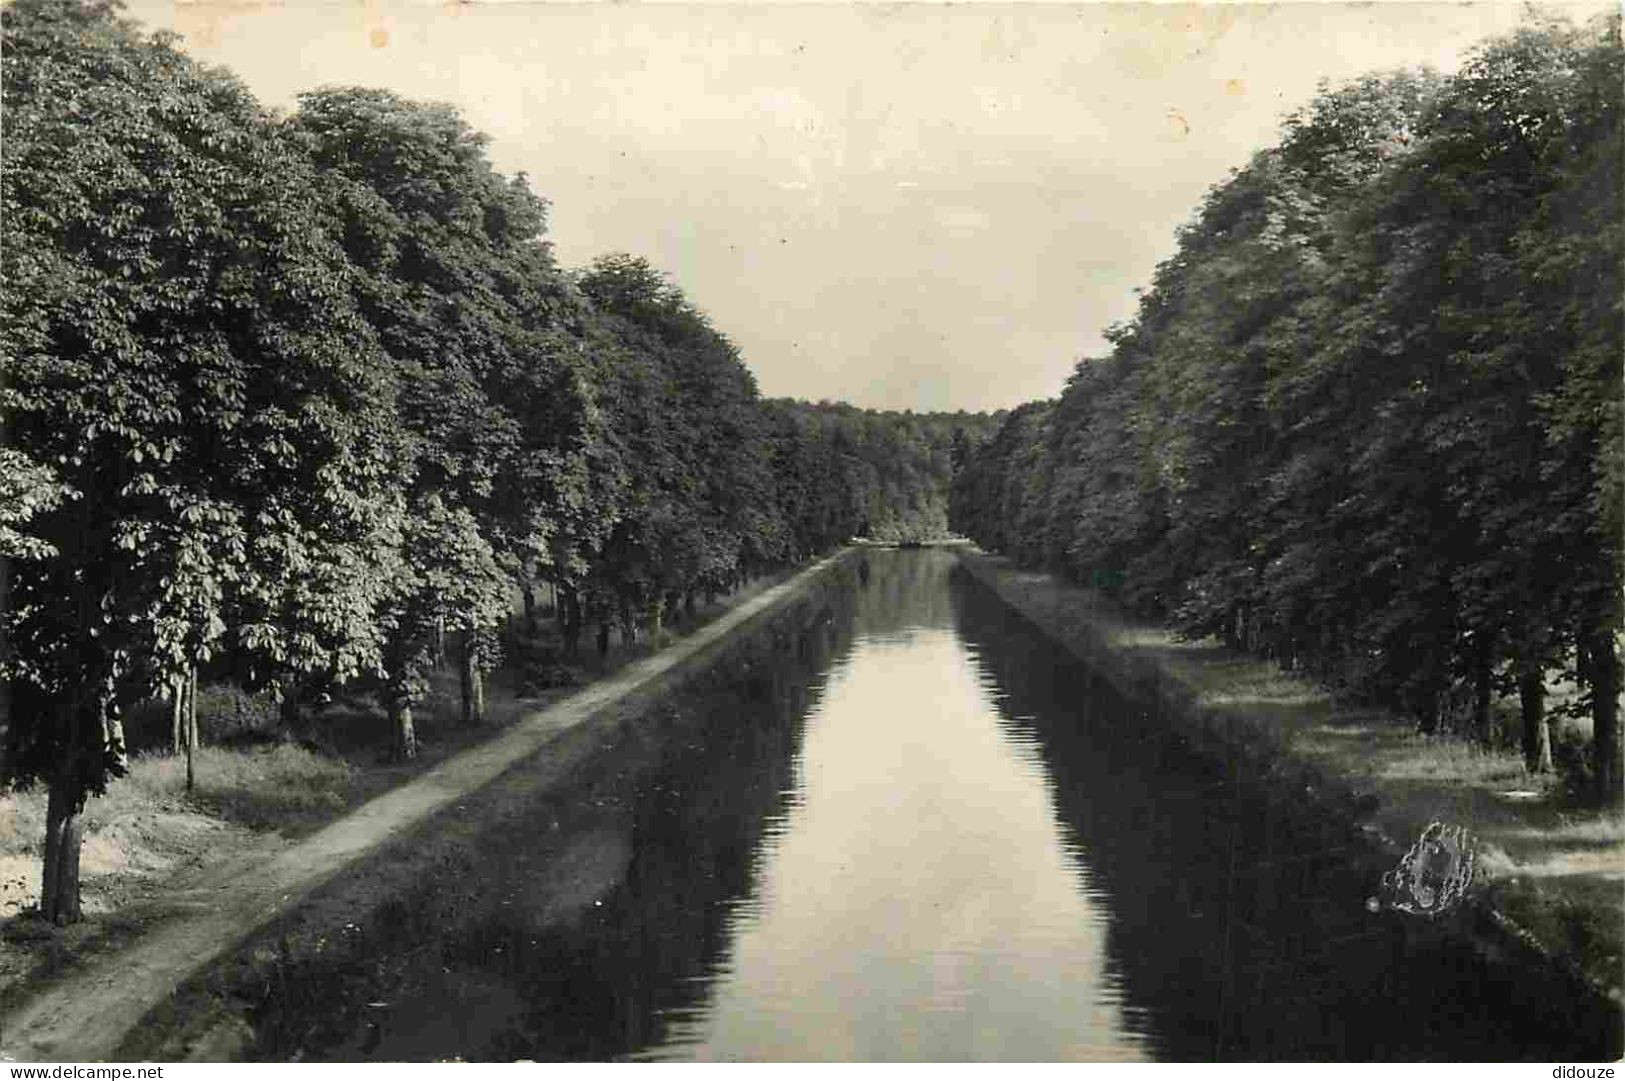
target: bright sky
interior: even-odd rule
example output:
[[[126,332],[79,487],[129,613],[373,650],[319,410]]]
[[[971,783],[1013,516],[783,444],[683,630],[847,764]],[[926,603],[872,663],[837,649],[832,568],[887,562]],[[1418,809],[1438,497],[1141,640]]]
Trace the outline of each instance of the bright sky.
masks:
[[[524,172],[552,205],[551,236],[561,263],[574,267],[612,250],[642,255],[667,272],[740,348],[765,394],[919,410],[1001,408],[1057,393],[1077,358],[1103,351],[1102,330],[1134,313],[1134,288],[1144,285],[1205,190],[1275,137],[1281,115],[1312,98],[1317,81],[1424,63],[1449,71],[1475,42],[1518,24],[1520,3],[1236,4],[732,4],[185,0],[129,0],[128,12],[151,27],[179,30],[195,57],[234,69],[267,104],[290,106],[297,92],[323,85],[387,86],[409,97],[451,102],[491,138],[498,168]]]

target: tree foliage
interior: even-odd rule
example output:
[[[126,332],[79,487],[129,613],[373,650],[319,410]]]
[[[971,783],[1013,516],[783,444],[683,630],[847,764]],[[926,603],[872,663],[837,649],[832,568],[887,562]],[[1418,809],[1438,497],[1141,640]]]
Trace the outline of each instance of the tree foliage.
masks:
[[[1574,706],[1593,717],[1596,795],[1618,798],[1622,486],[1620,113],[1621,49],[1618,17],[1581,26],[1539,21],[1481,47],[1455,77],[1404,73],[1327,89],[1285,123],[1281,140],[1209,193],[1106,357],[1081,362],[1058,401],[1019,408],[970,460],[954,485],[953,522],[984,545],[1108,589],[1128,605],[1194,636],[1217,635],[1409,712],[1428,731],[1451,723],[1488,740],[1491,694],[1518,687],[1526,719],[1522,740],[1532,769],[1549,760],[1542,717],[1544,673],[1566,667],[1585,692]]]
[[[475,720],[514,586],[555,585],[571,645],[588,617],[618,621],[628,638],[698,591],[717,592],[866,532],[896,538],[941,532],[953,454],[966,455],[983,421],[763,402],[737,348],[661,273],[637,258],[610,255],[574,276],[557,267],[545,238],[546,205],[523,178],[494,170],[484,140],[453,109],[358,87],[306,93],[291,117],[269,115],[231,75],[193,63],[169,36],[148,37],[102,0],[17,0],[4,10],[3,349],[0,419],[0,683],[5,684],[6,779],[51,786],[43,910],[50,918],[76,918],[80,809],[123,770],[122,713],[152,695],[180,698],[199,673],[282,690],[287,703],[347,683],[370,688],[393,719],[397,752],[413,753],[413,712],[450,639],[461,642],[465,711]]]
[[[122,770],[121,707],[212,656],[233,628],[294,664],[353,674],[373,658],[367,628],[337,625],[320,592],[355,576],[355,560],[384,521],[396,443],[385,419],[394,389],[371,328],[350,301],[348,264],[308,211],[319,200],[315,172],[235,79],[192,63],[166,38],[145,39],[105,9],[25,0],[5,12],[4,287],[6,435],[36,467],[21,472],[27,489],[5,518],[27,517],[33,559],[18,566],[9,594],[7,673],[13,684],[9,776],[50,780],[54,825],[71,833],[82,801]],[[52,870],[75,879],[76,853],[63,863],[53,834],[47,848],[46,907],[72,917],[78,898],[57,892]]]

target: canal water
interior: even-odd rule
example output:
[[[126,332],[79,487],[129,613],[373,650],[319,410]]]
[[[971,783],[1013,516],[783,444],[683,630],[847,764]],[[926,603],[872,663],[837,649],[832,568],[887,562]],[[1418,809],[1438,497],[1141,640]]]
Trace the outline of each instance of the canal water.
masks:
[[[636,764],[593,777],[567,805],[546,801],[490,834],[478,882],[426,882],[401,912],[411,934],[381,936],[259,992],[252,1057],[354,1060],[488,1059],[816,1060],[1595,1059],[1617,1043],[1617,1017],[1579,999],[1561,978],[1487,958],[1447,932],[1364,906],[1375,886],[1349,856],[1360,841],[1349,826],[1195,748],[1122,699],[963,573],[950,551],[870,551],[866,576],[847,564],[840,586],[758,656],[669,704],[668,738]],[[539,902],[561,875],[558,849],[542,842],[563,832],[582,837],[599,872],[574,906]]]

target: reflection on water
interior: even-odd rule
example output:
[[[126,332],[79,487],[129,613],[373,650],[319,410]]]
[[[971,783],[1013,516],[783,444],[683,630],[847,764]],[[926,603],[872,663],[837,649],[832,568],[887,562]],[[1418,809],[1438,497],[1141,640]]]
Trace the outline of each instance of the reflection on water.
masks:
[[[688,1057],[755,1060],[1054,1059],[1137,1057],[1137,1045],[1121,1029],[1118,988],[1104,956],[1107,914],[1091,894],[1086,870],[1059,835],[1042,761],[1028,739],[1012,738],[958,636],[949,628],[859,636],[808,718],[791,802],[768,835],[756,886],[729,921],[733,946],[702,1012],[675,1027],[667,1052]]]
[[[1376,886],[1359,855],[1365,842],[1353,823],[1331,817],[1301,791],[1289,790],[1243,763],[1195,751],[1178,732],[1152,722],[975,582],[962,579],[953,593],[958,628],[1009,717],[1035,741],[1052,777],[1056,816],[1112,910],[1105,953],[1123,980],[1128,1024],[1160,1060],[1538,1060],[1616,1057],[1620,1049],[1620,1016],[1550,969],[1484,956],[1449,929],[1391,913],[1372,915],[1362,904]]]
[[[344,1059],[809,1059],[1600,1058],[1612,1025],[1546,978],[1491,965],[1441,935],[1414,935],[1414,922],[1364,912],[1365,884],[1344,857],[1351,830],[1162,731],[976,585],[954,574],[951,553],[872,551],[867,583],[850,567],[815,617],[760,639],[703,686],[689,688],[570,789],[475,830],[458,872],[429,878],[387,916],[400,934],[335,956],[268,994],[255,1016],[257,1056]]]

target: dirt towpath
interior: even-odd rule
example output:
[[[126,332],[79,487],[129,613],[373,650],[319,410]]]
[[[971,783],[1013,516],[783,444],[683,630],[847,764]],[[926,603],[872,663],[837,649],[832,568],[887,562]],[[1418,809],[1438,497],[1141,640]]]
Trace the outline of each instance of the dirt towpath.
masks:
[[[557,737],[715,644],[757,615],[769,609],[840,558],[839,554],[816,562],[794,576],[748,600],[687,637],[556,704],[525,717],[487,742],[466,750],[415,779],[376,798],[260,866],[220,885],[199,901],[196,913],[153,929],[134,944],[40,994],[0,1020],[0,1061],[101,1061],[110,1057],[127,1031],[205,965],[386,841],[420,824],[447,805],[489,783]]]

